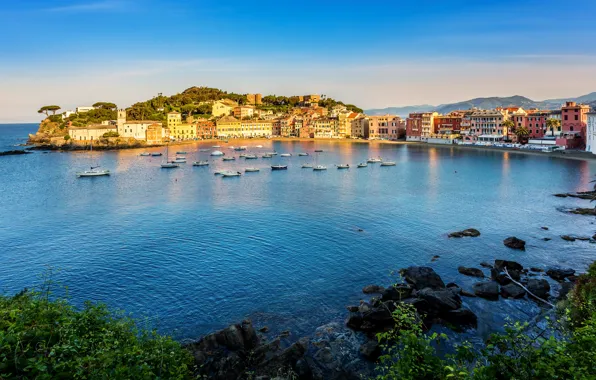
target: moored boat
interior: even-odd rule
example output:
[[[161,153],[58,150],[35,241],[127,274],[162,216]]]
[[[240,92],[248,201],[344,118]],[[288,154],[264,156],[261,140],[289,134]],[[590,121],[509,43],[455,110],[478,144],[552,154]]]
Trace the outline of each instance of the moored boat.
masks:
[[[311,164],[304,164],[300,167],[303,168],[313,168],[313,165]]]
[[[314,151],[318,153],[323,152],[323,150],[322,149],[318,149]]]
[[[378,163],[382,162],[382,160],[379,156],[379,158],[369,158],[367,161],[367,163]]]
[[[177,151],[176,154],[183,155],[187,154],[187,152],[185,151]]]
[[[270,154],[265,154],[261,157],[264,158],[271,158],[274,157]]]
[[[158,153],[151,153],[151,156],[157,157],[162,156],[162,153],[160,152],[156,152]]]
[[[177,157],[172,161],[175,163],[186,163],[186,158],[182,157]]]
[[[247,155],[248,154],[239,154],[239,158],[245,158]]]
[[[235,159],[235,157],[223,157],[223,161],[234,161]]]
[[[222,156],[225,154],[222,152],[217,150],[210,153],[212,154],[209,155],[214,156]]]
[[[309,156],[309,154],[307,153],[298,153],[298,156]]]
[[[161,168],[164,168],[168,169],[173,168],[178,168],[179,166],[179,164],[174,162],[165,162],[161,164]]]
[[[151,156],[151,153],[145,152],[144,152],[139,155],[145,157],[147,156]]]
[[[110,171],[108,170],[98,170],[99,167],[91,167],[90,170],[86,170],[82,172],[77,172],[77,177],[88,177],[105,176],[110,175]]]
[[[287,170],[288,165],[272,165],[271,168],[273,170]]]
[[[320,171],[327,170],[327,167],[322,165],[318,165],[313,168],[314,171]]]
[[[382,162],[380,166],[396,166],[396,162],[390,161],[384,161],[386,162]]]
[[[260,170],[259,168],[251,167],[247,168],[246,167],[245,172],[259,172]]]
[[[194,161],[193,164],[193,166],[208,166],[209,164],[209,162],[207,161]]]
[[[359,168],[364,168],[368,166],[368,164],[366,163],[360,163],[356,166]]]
[[[222,171],[221,174],[224,177],[236,177],[241,175],[241,172],[236,171],[226,170],[227,171]]]
[[[289,153],[283,153],[285,154],[281,154],[280,157],[289,157],[293,156]]]
[[[350,168],[349,164],[339,164],[341,165],[336,165],[337,167],[337,169],[348,169]]]
[[[253,154],[247,154],[249,155],[245,155],[245,159],[249,160],[250,159],[258,159],[258,156]]]
[[[263,148],[263,146],[261,145],[257,145],[254,147],[259,148]]]
[[[234,148],[234,150],[238,151],[242,151],[247,150],[247,147],[245,146],[242,146]]]

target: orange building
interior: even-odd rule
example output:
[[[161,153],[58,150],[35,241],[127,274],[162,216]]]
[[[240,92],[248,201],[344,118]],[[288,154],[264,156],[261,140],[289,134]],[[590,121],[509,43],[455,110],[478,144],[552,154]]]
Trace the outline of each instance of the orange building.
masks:
[[[212,121],[204,119],[197,120],[196,129],[196,137],[202,139],[212,139],[217,137],[217,130],[216,123]]]

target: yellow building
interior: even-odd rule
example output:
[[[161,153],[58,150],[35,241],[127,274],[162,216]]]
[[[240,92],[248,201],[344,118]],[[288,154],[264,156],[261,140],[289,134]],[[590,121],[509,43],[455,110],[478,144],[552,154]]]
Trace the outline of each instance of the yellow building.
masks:
[[[148,144],[160,144],[169,139],[169,133],[168,129],[163,127],[161,123],[155,123],[147,127],[146,134],[146,140]]]
[[[314,138],[338,138],[339,123],[338,119],[322,117],[315,119],[313,123],[314,127]]]
[[[167,113],[167,126],[170,130],[174,127],[178,126],[182,124],[182,118],[180,113],[175,111],[174,111]]]
[[[232,116],[226,116],[216,121],[217,129],[217,136],[221,138],[239,137],[241,135],[240,131],[241,125],[241,121]]]
[[[232,113],[234,108],[238,105],[237,103],[231,100],[227,99],[221,99],[223,100],[216,101],[213,103],[212,108],[212,115],[215,117],[227,116],[231,114]]]
[[[171,127],[169,127],[170,133],[170,138],[178,140],[187,140],[196,138],[196,126],[193,124],[180,124],[178,125],[174,125]]]
[[[260,137],[271,137],[273,133],[273,120],[239,120],[232,116],[228,116],[222,118],[217,121],[217,135],[221,138],[237,138]]]
[[[354,120],[358,118],[359,114],[354,112],[348,112],[342,112],[338,114],[338,123],[339,121],[338,136],[336,137],[343,138],[350,138],[352,135],[352,124]]]

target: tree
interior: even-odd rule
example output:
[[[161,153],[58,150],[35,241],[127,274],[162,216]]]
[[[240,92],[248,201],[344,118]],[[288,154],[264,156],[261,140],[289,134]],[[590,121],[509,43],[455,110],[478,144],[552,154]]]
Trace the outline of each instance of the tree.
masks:
[[[511,120],[507,120],[502,123],[502,127],[507,129],[507,136],[511,133],[515,133],[515,123]]]
[[[527,137],[529,136],[529,132],[527,128],[523,126],[520,126],[522,127],[516,128],[515,133],[518,139],[521,143],[523,143],[527,142]]]
[[[56,112],[62,108],[60,106],[54,105],[47,105],[49,106],[44,106],[40,108],[37,112],[40,113],[45,113],[47,117],[48,115],[48,111],[52,111],[54,116]]]
[[[546,122],[547,128],[550,129],[551,133],[551,136],[554,136],[554,131],[560,127],[560,120],[553,118],[549,118]]]
[[[92,107],[96,108],[108,110],[116,110],[117,108],[116,104],[108,102],[98,102],[92,105],[94,106]]]
[[[183,113],[187,114],[187,118],[188,117],[192,116],[193,112],[197,111],[198,108],[197,105],[193,104],[186,104],[181,107],[182,114]]]

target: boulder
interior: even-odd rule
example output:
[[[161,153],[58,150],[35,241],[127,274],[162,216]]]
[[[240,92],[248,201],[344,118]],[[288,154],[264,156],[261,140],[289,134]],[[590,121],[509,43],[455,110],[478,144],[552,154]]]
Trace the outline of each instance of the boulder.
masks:
[[[523,240],[519,239],[516,237],[508,237],[503,241],[504,245],[510,248],[524,251],[526,242]]]
[[[462,295],[460,296],[475,298],[476,296],[475,294],[466,290],[462,289],[460,293]]]
[[[384,292],[385,288],[381,286],[375,285],[368,285],[364,287],[363,286],[362,292],[365,294],[380,294]]]
[[[536,267],[531,267],[530,270],[534,272],[540,273],[544,272],[544,269]]]
[[[346,307],[349,312],[358,312],[359,310],[359,306],[355,306],[351,305],[353,306],[348,306]]]
[[[261,328],[260,327],[259,332],[263,333],[267,333],[269,331],[269,327],[267,326],[265,326]]]
[[[359,350],[361,355],[367,360],[374,362],[378,359],[381,353],[381,348],[377,340],[370,340],[360,346]]]
[[[460,308],[462,304],[462,300],[457,293],[449,289],[435,290],[429,288],[425,288],[418,293],[418,297],[427,301],[431,308],[435,310],[440,313],[445,312],[452,310],[456,310]]]
[[[491,264],[486,262],[482,262],[481,264],[480,262],[480,266],[488,269],[492,269],[493,268],[493,264],[492,266]]]
[[[547,275],[553,279],[557,281],[563,281],[567,278],[571,276],[575,275],[575,270],[568,268],[549,268],[546,272]]]
[[[419,267],[413,266],[406,269],[402,270],[402,274],[406,281],[414,286],[418,290],[426,288],[439,289],[445,288],[444,282],[441,278],[432,268],[428,267]]]
[[[441,316],[443,320],[444,320],[450,324],[460,327],[477,327],[477,316],[473,312],[469,310],[464,308],[460,308],[460,309],[448,311]]]
[[[440,257],[439,255],[435,255],[431,258],[431,262],[433,262],[437,261]]]
[[[513,283],[509,283],[509,284],[502,286],[501,285],[501,290],[500,294],[505,298],[516,298],[514,299],[522,298],[525,296],[526,292],[524,289],[517,285]]]
[[[429,314],[431,310],[431,306],[430,305],[426,300],[419,298],[408,298],[401,302],[404,304],[408,304],[413,306],[419,314],[424,315],[425,315]]]
[[[562,235],[561,238],[562,239],[566,241],[572,242],[576,241],[576,238],[572,236],[568,235]]]
[[[544,226],[542,226],[541,229],[544,230],[548,231],[550,229],[548,227]]]
[[[485,276],[483,272],[483,271],[477,268],[472,268],[461,266],[459,267],[458,268],[458,272],[465,275],[470,276],[482,278],[486,277]]]
[[[481,282],[474,284],[474,294],[479,297],[491,300],[498,300],[499,294],[499,286],[497,282],[493,281],[484,281],[486,282]]]
[[[563,300],[567,298],[567,296],[574,286],[574,284],[570,282],[564,282],[560,284],[561,286],[560,290],[559,288],[559,293],[557,297],[558,300]]]
[[[448,235],[448,237],[453,238],[472,237],[476,237],[480,236],[481,232],[476,229],[471,228],[461,231],[453,232]]]
[[[523,270],[523,266],[520,264],[514,261],[502,260],[497,259],[494,266],[499,272],[503,271],[504,267],[508,269],[508,271],[514,270],[521,271]]]
[[[550,284],[544,279],[529,279],[526,288],[532,293],[541,298],[546,300],[548,298],[550,290]]]
[[[553,239],[546,237],[541,240],[545,241],[550,241]]]
[[[409,297],[412,293],[413,289],[409,285],[405,284],[396,284],[384,290],[381,297],[381,301],[400,301],[404,299]]]

